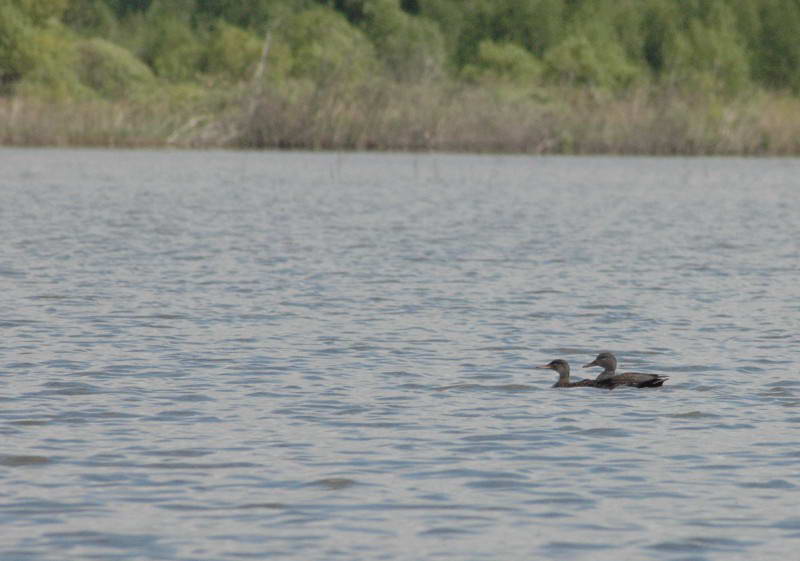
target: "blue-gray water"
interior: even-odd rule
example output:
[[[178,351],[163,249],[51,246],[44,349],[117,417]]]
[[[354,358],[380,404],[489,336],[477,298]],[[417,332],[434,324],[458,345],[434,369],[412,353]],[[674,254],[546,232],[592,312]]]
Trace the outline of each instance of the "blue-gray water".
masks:
[[[428,155],[26,150],[0,150],[0,552],[2,561],[79,560],[383,559],[388,560],[741,560],[794,558],[800,539],[800,160],[491,157]],[[530,367],[561,356],[579,377],[598,373],[579,368],[601,350],[614,350],[622,368],[670,375],[663,389],[551,389],[555,374]]]

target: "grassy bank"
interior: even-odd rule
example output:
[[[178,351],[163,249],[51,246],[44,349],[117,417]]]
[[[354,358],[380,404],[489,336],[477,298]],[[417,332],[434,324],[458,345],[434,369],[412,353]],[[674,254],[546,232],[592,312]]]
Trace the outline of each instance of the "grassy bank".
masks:
[[[800,98],[761,92],[742,100],[640,89],[619,96],[570,87],[545,90],[493,89],[444,83],[401,87],[387,82],[345,90],[337,86],[282,92],[268,90],[256,95],[244,86],[208,93],[179,103],[152,96],[146,99],[118,101],[40,101],[31,97],[0,98],[0,144],[30,146],[181,147],[447,151],[545,154],[766,155],[800,155]]]

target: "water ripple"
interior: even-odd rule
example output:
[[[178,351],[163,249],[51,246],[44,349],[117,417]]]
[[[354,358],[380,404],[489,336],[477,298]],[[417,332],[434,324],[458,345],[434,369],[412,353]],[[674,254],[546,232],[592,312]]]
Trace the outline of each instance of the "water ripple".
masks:
[[[22,150],[0,149],[0,280],[3,284],[0,396],[0,481],[3,561],[70,559],[200,561],[231,559],[542,559],[706,561],[795,558],[800,534],[798,468],[800,419],[797,255],[800,162],[792,159],[545,158],[416,154]],[[532,370],[532,365],[563,357],[577,379],[597,374],[580,368],[604,349],[617,354],[620,370],[671,374],[661,390],[552,389],[553,373]]]

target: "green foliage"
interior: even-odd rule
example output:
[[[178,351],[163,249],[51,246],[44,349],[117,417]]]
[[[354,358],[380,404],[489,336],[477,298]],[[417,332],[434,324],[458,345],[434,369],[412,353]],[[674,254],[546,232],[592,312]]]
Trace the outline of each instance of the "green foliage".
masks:
[[[586,34],[577,34],[568,37],[558,45],[547,53],[544,60],[546,67],[545,74],[548,79],[556,83],[597,87],[613,90],[619,90],[631,85],[638,75],[638,70],[626,57],[621,45],[609,38],[591,38]]]
[[[14,5],[0,5],[0,84],[12,82],[19,79],[32,64],[29,49],[25,47],[33,41],[34,29],[19,10]]]
[[[409,85],[450,74],[454,77],[482,83],[501,82],[511,88],[539,81],[620,91],[648,84],[734,96],[745,95],[757,86],[800,92],[800,0],[425,0],[0,0],[0,92],[7,93],[16,88],[41,91],[50,84],[59,96],[97,92],[104,97],[124,96],[131,83],[149,83],[136,57],[164,82],[196,84],[247,80],[258,61],[267,31],[272,32],[266,79],[285,88],[294,79],[308,90],[333,81],[349,86],[361,84],[378,72]],[[98,69],[89,72],[86,60],[94,60]],[[110,43],[130,52],[128,57]]]
[[[565,21],[565,0],[469,0],[469,7],[455,56],[460,65],[468,64],[475,58],[480,41],[487,38],[499,42],[511,42],[520,45],[538,56],[545,54],[562,37]]]
[[[762,27],[757,41],[755,73],[765,84],[777,88],[790,88],[795,93],[800,93],[800,2],[789,0],[762,0],[761,5],[761,17]]]
[[[291,74],[296,77],[309,78],[321,84],[332,79],[354,83],[361,83],[377,69],[375,54],[372,45],[362,32],[349,24],[344,17],[327,8],[320,7],[304,11],[289,18],[279,29],[282,38],[290,48],[292,59]]]
[[[564,14],[565,4],[564,0],[506,0],[497,3],[496,24],[498,31],[503,34],[502,38],[517,42],[535,54],[541,56],[558,41],[563,33]]]
[[[642,34],[641,55],[647,65],[654,74],[658,75],[664,71],[666,63],[668,44],[672,36],[676,31],[676,26],[680,25],[676,5],[668,0],[650,0],[642,11],[641,30]]]
[[[158,76],[175,81],[192,79],[198,74],[204,53],[204,47],[199,38],[190,25],[189,20],[190,14],[177,10],[177,4],[169,4],[153,3],[142,21],[139,30],[141,38],[141,58],[150,65]]]
[[[125,49],[102,39],[96,38],[80,42],[78,47],[79,57],[77,69],[81,82],[105,97],[112,98],[123,98],[129,95],[135,88],[153,84],[154,77],[148,66],[138,59]]]
[[[473,81],[484,82],[534,83],[538,81],[543,69],[541,62],[533,55],[521,47],[512,43],[499,43],[489,40],[485,40],[480,43],[477,55],[473,63],[467,65],[463,70],[463,76]]]
[[[90,90],[81,84],[74,70],[77,55],[74,44],[58,25],[36,26],[34,22],[47,20],[27,17],[32,14],[39,16],[46,13],[44,6],[31,4],[24,6],[30,11],[24,12],[14,5],[6,4],[0,7],[0,83],[10,86],[18,93],[53,99],[91,95]],[[32,7],[41,10],[31,12]]]
[[[196,0],[196,14],[198,19],[210,21],[222,20],[238,27],[255,30],[260,33],[264,31],[267,26],[283,19],[292,13],[301,11],[308,8],[313,4],[312,0]]]
[[[338,12],[344,15],[351,24],[358,25],[365,19],[365,3],[369,0],[317,0],[321,4],[325,4],[333,7]]]
[[[117,21],[114,12],[104,0],[72,0],[63,16],[64,23],[74,30],[88,37],[111,37],[117,29]]]
[[[249,32],[220,20],[215,23],[206,52],[206,58],[205,71],[211,74],[224,76],[233,80],[241,80],[247,78],[258,61],[261,53],[261,42],[258,37]]]
[[[421,80],[441,74],[445,58],[444,40],[436,23],[429,19],[410,16],[401,10],[397,0],[368,0],[365,4],[365,30],[377,49],[378,55],[396,79],[408,81]]]
[[[762,31],[762,18],[760,12],[761,6],[765,3],[761,1],[755,2],[751,0],[725,0],[725,3],[734,17],[737,30],[739,35],[745,42],[751,59],[758,48],[758,44]]]
[[[724,3],[713,3],[703,19],[693,19],[688,22],[688,29],[683,33],[675,34],[668,52],[666,69],[668,79],[680,87],[692,90],[717,92],[729,95],[742,91],[748,86],[750,74],[749,62],[744,43],[737,30],[734,15]]]
[[[566,35],[584,35],[595,45],[606,47],[610,43],[617,43],[631,63],[643,64],[644,45],[648,31],[646,19],[655,6],[660,4],[663,0],[595,0],[580,4],[574,7],[565,26]]]
[[[36,29],[31,36],[32,42],[26,45],[24,49],[25,58],[30,62],[30,66],[22,75],[14,90],[21,95],[55,100],[94,97],[91,89],[82,84],[75,70],[78,56],[75,44],[56,29]]]
[[[458,48],[461,34],[463,30],[467,17],[467,11],[463,9],[462,3],[458,0],[427,0],[420,5],[420,15],[429,19],[437,23],[444,40],[449,62],[454,62]]]
[[[176,20],[164,20],[155,27],[151,36],[147,56],[154,70],[159,76],[174,80],[187,80],[192,78],[197,74],[203,54],[203,49],[201,44],[187,26]]]
[[[4,0],[4,3],[8,2],[12,5],[18,8],[21,13],[36,25],[40,25],[52,19],[56,20],[60,19],[68,4],[68,0]]]
[[[149,9],[153,1],[154,0],[104,0],[119,18],[122,18],[134,13],[144,13]]]

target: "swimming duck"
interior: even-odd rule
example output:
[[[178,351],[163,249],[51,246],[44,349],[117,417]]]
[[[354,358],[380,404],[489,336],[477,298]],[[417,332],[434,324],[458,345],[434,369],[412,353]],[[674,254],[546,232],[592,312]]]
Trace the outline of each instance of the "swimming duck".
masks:
[[[569,364],[564,360],[560,359],[556,359],[545,365],[534,367],[540,369],[548,369],[553,370],[559,374],[559,380],[551,387],[598,387],[598,386],[595,380],[585,379],[575,382],[570,382],[570,369]]]
[[[631,386],[639,388],[648,387],[660,387],[669,378],[666,376],[632,372],[616,374],[617,359],[611,352],[601,352],[593,361],[583,366],[585,368],[596,366],[601,366],[604,370],[594,381],[598,387],[606,387],[610,389],[619,386]]]

